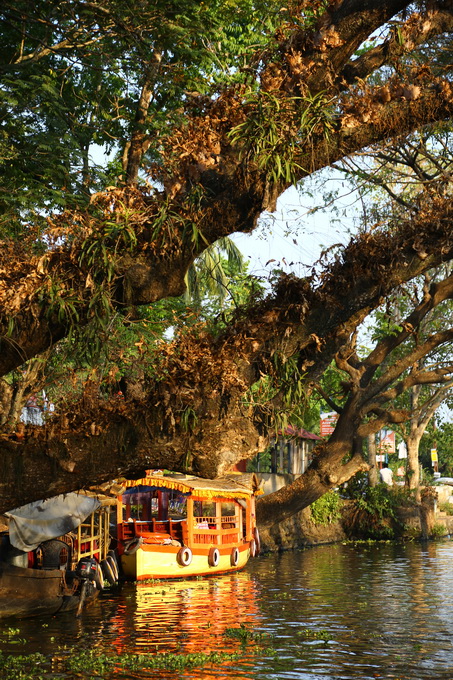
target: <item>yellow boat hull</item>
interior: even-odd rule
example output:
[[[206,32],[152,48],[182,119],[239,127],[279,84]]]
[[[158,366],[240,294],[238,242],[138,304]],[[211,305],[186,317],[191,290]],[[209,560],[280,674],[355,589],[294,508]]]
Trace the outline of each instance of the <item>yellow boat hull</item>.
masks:
[[[183,578],[238,571],[246,565],[250,555],[249,542],[237,547],[236,560],[233,555],[234,547],[218,547],[219,557],[217,564],[210,564],[209,555],[209,546],[202,548],[196,548],[192,551],[192,558],[189,564],[182,564],[178,557],[181,549],[173,546],[164,546],[148,544],[144,544],[132,554],[123,554],[120,559],[124,577],[135,580]]]

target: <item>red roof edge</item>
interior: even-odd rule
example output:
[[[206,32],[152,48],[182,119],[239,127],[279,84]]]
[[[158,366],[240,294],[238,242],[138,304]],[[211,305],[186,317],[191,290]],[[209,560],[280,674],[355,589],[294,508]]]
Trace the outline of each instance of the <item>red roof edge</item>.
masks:
[[[291,437],[295,437],[303,439],[313,440],[317,440],[321,441],[322,439],[321,437],[302,428],[296,428],[288,424],[283,433],[280,429],[278,432],[279,435]]]

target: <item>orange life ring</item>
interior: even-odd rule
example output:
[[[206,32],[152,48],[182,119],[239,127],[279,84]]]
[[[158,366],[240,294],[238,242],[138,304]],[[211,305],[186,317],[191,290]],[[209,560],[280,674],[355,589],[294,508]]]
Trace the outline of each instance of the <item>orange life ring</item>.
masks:
[[[230,560],[231,566],[237,566],[239,561],[239,551],[237,547],[236,547],[232,549],[230,556]]]
[[[208,557],[208,562],[209,566],[213,567],[217,567],[219,563],[220,559],[220,554],[219,549],[213,546],[210,549]]]
[[[177,559],[178,563],[182,566],[188,566],[192,562],[193,556],[191,549],[188,547],[181,547],[177,554]]]

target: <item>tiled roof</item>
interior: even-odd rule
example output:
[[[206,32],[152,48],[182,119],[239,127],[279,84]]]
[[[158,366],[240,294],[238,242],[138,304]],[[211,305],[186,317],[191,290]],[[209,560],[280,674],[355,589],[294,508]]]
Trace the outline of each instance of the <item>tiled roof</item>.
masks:
[[[288,425],[282,433],[281,429],[278,434],[287,437],[298,438],[312,440],[317,440],[317,441],[322,439],[321,437],[302,428],[296,428],[290,425]]]

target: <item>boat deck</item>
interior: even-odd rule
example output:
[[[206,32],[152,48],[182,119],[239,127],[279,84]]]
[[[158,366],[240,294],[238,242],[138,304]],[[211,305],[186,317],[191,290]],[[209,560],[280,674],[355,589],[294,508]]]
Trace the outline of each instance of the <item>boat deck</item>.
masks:
[[[142,537],[147,542],[161,543],[173,540],[178,541],[182,544],[186,544],[190,541],[194,545],[224,545],[236,544],[242,542],[243,536],[236,516],[226,516],[222,517],[199,517],[190,529],[187,519],[177,519],[158,520],[154,518],[147,520],[132,520],[121,523],[118,527],[118,540],[126,541]]]

